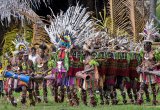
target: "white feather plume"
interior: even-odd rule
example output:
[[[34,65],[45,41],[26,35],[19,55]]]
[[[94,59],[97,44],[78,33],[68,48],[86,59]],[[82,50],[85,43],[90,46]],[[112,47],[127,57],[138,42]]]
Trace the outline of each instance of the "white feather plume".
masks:
[[[158,30],[155,28],[158,28],[154,26],[154,21],[152,18],[152,20],[147,22],[145,26],[144,31],[141,33],[139,34],[143,36],[145,41],[153,41],[155,38],[160,36]]]
[[[22,36],[18,35],[17,35],[15,40],[11,42],[15,45],[15,47],[16,51],[14,52],[18,52],[19,51],[19,47],[22,46],[26,49],[23,51],[28,51],[28,48],[29,44]]]
[[[56,15],[53,15],[54,17],[50,19],[51,24],[50,24],[49,28],[48,26],[45,26],[45,29],[49,36],[52,43],[57,47],[58,47],[60,39],[60,38],[57,37],[57,35],[66,35],[66,34],[70,36],[73,45],[81,45],[87,40],[91,38],[93,38],[97,36],[98,34],[94,27],[96,22],[95,23],[93,19],[91,19],[90,12],[86,12],[87,8],[81,6],[80,7],[78,3],[76,6],[69,7],[67,11],[65,13],[61,11],[59,15],[55,16]]]

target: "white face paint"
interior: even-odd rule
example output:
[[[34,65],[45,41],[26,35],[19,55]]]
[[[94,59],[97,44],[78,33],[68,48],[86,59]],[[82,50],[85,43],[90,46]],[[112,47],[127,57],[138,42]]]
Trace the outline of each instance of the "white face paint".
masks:
[[[57,63],[58,71],[61,71],[62,67],[62,61],[58,61]]]

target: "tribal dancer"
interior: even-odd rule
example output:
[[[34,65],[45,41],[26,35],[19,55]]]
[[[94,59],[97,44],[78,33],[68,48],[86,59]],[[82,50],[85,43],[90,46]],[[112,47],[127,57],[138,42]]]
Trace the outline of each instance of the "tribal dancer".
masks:
[[[82,68],[82,61],[81,63],[80,58],[77,57],[79,56],[75,57],[77,56],[73,56],[74,52],[78,52],[77,50],[80,48],[75,48],[73,52],[73,48],[70,53],[70,58],[69,63],[70,65],[67,76],[68,80],[67,94],[69,101],[69,102],[71,106],[76,105],[76,106],[79,105],[79,99],[77,95],[77,90],[75,86],[76,86],[76,78],[75,74],[79,71],[83,70],[82,69],[81,66]]]
[[[5,88],[6,94],[8,98],[8,99],[11,103],[13,106],[17,106],[17,102],[14,97],[13,94],[13,92],[14,88],[13,90],[14,79],[12,78],[7,78],[7,80],[5,84]],[[16,60],[15,56],[11,58],[10,59],[10,64],[12,64],[7,66],[7,70],[5,71],[12,71],[12,66],[14,66],[15,58]]]
[[[17,102],[14,97],[13,94],[13,84],[14,82],[12,81],[15,81],[11,78],[7,78],[7,81],[5,83],[5,88],[6,94],[8,98],[8,99],[11,103],[13,106],[17,106]],[[9,65],[8,65],[6,70],[8,71],[12,71],[12,67]]]
[[[106,104],[109,104],[109,99],[110,97],[113,105],[114,105],[118,103],[118,100],[116,98],[116,93],[115,88],[116,80],[117,66],[117,60],[115,59],[113,54],[115,53],[109,53],[109,55],[106,62],[107,70],[106,70],[105,85],[105,92]]]
[[[143,99],[142,97],[143,93],[143,89],[144,91],[145,89],[146,84],[149,84],[150,82],[153,94],[153,104],[156,105],[156,87],[155,89],[156,81],[156,76],[154,75],[150,75],[146,73],[142,72],[144,73],[140,74],[140,83],[141,81],[140,87],[138,103],[141,104],[143,103]],[[148,41],[146,43],[145,41],[144,48],[145,52],[144,53],[144,59],[141,65],[141,67],[143,70],[150,69],[154,69],[152,68],[155,63],[154,59],[153,52],[151,49],[151,47],[152,43]]]
[[[68,50],[70,46],[69,36],[67,35],[61,36],[63,35],[59,35],[59,37],[61,40],[59,41],[59,45],[58,49],[59,49],[56,60],[56,68],[53,69],[53,73],[54,71],[56,81],[55,82],[55,94],[54,92],[55,96],[55,100],[56,102],[60,102],[60,103],[64,102],[65,90],[65,86],[67,86],[67,80],[68,82],[67,75],[67,71],[68,69],[66,68],[69,68],[69,63],[68,65],[69,61],[69,52]]]
[[[154,66],[156,62],[155,61],[154,54],[152,48],[151,49],[153,39],[152,37],[156,35],[157,32],[153,26],[154,24],[153,19],[151,22],[147,22],[145,29],[143,33],[140,34],[143,35],[145,39],[144,42],[144,55],[143,55],[144,57],[142,61],[142,63],[139,67],[139,72],[143,72],[140,75],[140,89],[138,99],[138,104],[142,104],[143,102],[143,95],[145,88],[146,83],[148,86],[150,83],[153,95],[153,105],[156,105],[157,101],[156,100],[156,75],[149,74],[149,71],[154,70]]]
[[[99,76],[98,87],[100,98],[101,102],[99,103],[102,105],[104,105],[104,89],[103,91],[104,86],[104,82],[107,69],[106,63],[107,65],[106,61],[106,57],[105,59],[106,56],[102,56],[104,57],[102,58],[97,57],[97,60],[99,64],[98,69]],[[101,42],[102,37],[100,40],[99,36],[95,41],[94,49],[101,50],[102,46],[102,40]]]
[[[66,82],[68,82],[66,71],[67,72],[69,69],[69,53],[71,52],[72,48],[76,46],[81,47],[84,43],[86,41],[92,37],[92,38],[97,37],[99,32],[95,31],[96,30],[94,27],[96,22],[94,22],[94,20],[90,18],[90,12],[86,12],[86,8],[83,7],[83,8],[77,4],[77,6],[72,6],[64,13],[62,12],[59,16],[55,16],[53,20],[50,16],[51,20],[50,18],[51,25],[49,26],[45,26],[45,29],[46,31],[49,35],[51,41],[59,51],[59,60],[62,62],[57,62],[60,64],[56,66],[60,66],[61,67],[65,70],[60,72],[64,72],[63,73],[63,78],[61,75],[60,79],[65,79],[64,82],[64,83],[67,87]],[[61,89],[62,93],[61,99],[63,99],[64,92],[63,89],[64,88],[62,85]],[[63,65],[64,63],[64,68],[63,67],[62,63]],[[70,91],[69,88],[68,91]],[[61,71],[57,71],[59,72]],[[71,15],[73,16],[70,16]],[[69,99],[70,101],[70,98]]]
[[[32,61],[28,59],[28,54],[26,53],[24,54],[23,55],[22,69],[22,73],[24,74],[32,77],[34,72],[34,66]],[[28,83],[27,91],[29,92],[29,96],[30,104],[31,105],[35,106],[35,102],[33,96],[34,84],[33,80],[30,80],[29,85]]]
[[[34,47],[32,47],[30,51],[32,52],[29,54],[29,61],[30,59],[33,63],[33,67],[34,71],[31,72],[33,72],[32,77],[36,76],[37,63],[36,63],[38,59],[39,55],[37,53],[37,49]],[[39,90],[38,86],[38,82],[37,81],[35,81],[31,83],[34,83],[33,92],[32,92],[34,97],[36,101],[37,102],[41,102]]]
[[[58,49],[60,49],[58,52],[56,47],[53,47],[52,50],[51,59],[48,63],[49,66],[51,70],[51,75],[45,76],[48,77],[50,79],[52,86],[52,90],[54,91],[52,91],[54,95],[55,102],[60,103],[62,103],[64,101],[65,91],[64,89],[66,77],[66,70],[63,65],[64,61],[64,59],[66,55],[64,49],[65,51],[65,46],[64,48],[62,47]],[[50,62],[51,61],[53,62]]]
[[[28,52],[28,47],[29,43],[25,41],[23,37],[18,35],[15,41],[12,42],[16,45],[16,48],[18,52],[17,59],[16,58],[14,62],[13,60],[13,71],[18,74],[18,75],[23,74],[23,67],[22,69],[23,65],[22,67],[23,59],[23,54],[26,52]],[[22,91],[22,95],[21,98],[22,96],[21,102],[22,104],[26,104],[27,87],[28,86],[27,84],[23,82],[18,79],[14,79],[14,90],[18,92],[21,91]]]
[[[45,103],[48,103],[47,96],[47,80],[42,77],[45,77],[48,73],[47,74],[48,66],[48,57],[49,56],[45,55],[45,51],[47,48],[47,47],[44,43],[40,45],[39,48],[39,56],[36,60],[36,66],[37,64],[36,71],[36,76],[34,77],[40,77],[42,78],[42,82],[43,94],[43,98]],[[35,91],[36,97],[39,97],[40,93],[39,92],[39,85],[37,82],[35,86]],[[39,101],[40,101],[39,99],[41,98],[36,99]]]
[[[54,68],[56,68],[58,57],[58,53],[55,47],[55,46],[52,45],[51,48],[49,56],[50,58],[48,61],[48,67],[49,73],[45,78],[48,80],[50,89],[51,91],[52,96],[56,95],[55,94],[55,92],[54,92],[56,88],[55,89],[56,84],[55,86],[56,81],[54,72]]]
[[[146,95],[148,100],[150,100],[149,97],[148,89],[148,85],[150,82],[153,93],[153,103],[155,106],[156,102],[156,87],[155,89],[156,80],[155,75],[147,75],[147,73],[143,73],[141,74],[140,75],[140,83],[141,81],[140,90],[140,95],[139,93],[140,97],[138,98],[140,98],[138,102],[139,104],[143,103],[142,94],[143,96],[143,89],[146,93],[147,91]],[[148,41],[146,43],[145,41],[144,48],[145,52],[144,53],[144,59],[141,65],[143,69],[149,68],[147,69],[154,69],[152,68],[155,62],[154,60],[153,51],[151,49],[151,45],[152,43]]]
[[[26,85],[17,79],[9,78],[8,84],[9,88],[8,87],[9,92],[8,93],[10,99],[11,97],[11,101],[15,102],[14,106],[15,104],[16,106],[16,101],[14,101],[14,97],[12,96],[11,96],[13,91],[11,90],[15,90],[17,92],[21,92],[22,90],[22,97],[21,95],[22,98],[21,103],[24,104],[26,103],[26,86],[28,85]],[[22,71],[23,53],[25,52],[19,52],[17,56],[17,57],[14,58],[14,56],[11,63],[12,65],[12,71],[18,74],[20,74]]]
[[[81,87],[82,91],[81,89],[82,100],[85,105],[87,105],[87,90],[90,96],[90,103],[92,107],[93,105],[93,107],[97,105],[96,98],[95,100],[94,92],[95,82],[98,83],[94,80],[98,79],[94,77],[96,76],[95,70],[96,66],[94,69],[94,66],[90,64],[92,60],[92,58],[91,53],[93,52],[92,41],[90,40],[91,41],[86,41],[86,42],[83,47],[83,49],[85,53],[84,67],[84,71],[81,71],[77,73],[76,74],[77,77],[82,77],[81,80],[82,80]]]
[[[11,70],[16,73],[19,74],[22,72],[23,53],[26,51],[27,51],[28,46],[28,42],[27,42],[20,36],[18,34],[16,38],[14,42],[13,40],[13,43],[15,46],[16,51],[13,53],[17,54],[17,56],[13,56],[10,61],[11,66],[12,67],[8,66],[8,70]],[[26,102],[26,88],[27,84],[21,83],[22,82],[17,79],[9,78],[8,77],[7,83],[6,83],[8,87],[7,90],[9,99],[14,106],[17,106],[17,102],[15,100],[13,95],[11,94],[13,94],[13,90],[15,90],[17,92],[22,91],[22,101],[21,99],[22,104],[25,104]]]
[[[17,80],[18,84],[17,88],[16,89],[15,87],[16,91],[21,91],[22,89],[22,91],[21,98],[22,96],[21,102],[22,104],[26,104],[27,91],[27,87],[28,85],[27,84],[23,82],[18,79],[14,79],[16,83]],[[18,68],[21,68],[19,69],[18,69],[16,73],[18,73],[18,75],[23,74],[25,73],[23,73],[23,69],[24,69],[22,64],[23,62],[23,57],[21,62],[20,58],[18,61],[19,65],[18,63]],[[22,53],[22,55],[23,55],[23,54]],[[16,85],[15,84],[15,86],[16,86]]]
[[[128,62],[126,58],[127,54],[126,52],[120,52],[119,55],[120,53],[120,58],[117,63],[118,63],[117,78],[117,85],[121,92],[122,97],[123,99],[123,103],[126,104],[127,103],[125,89],[124,91],[125,87],[124,89],[125,85],[124,86],[126,77],[130,76],[129,75],[129,67]]]
[[[126,85],[127,93],[131,103],[135,103],[137,100],[137,93],[139,90],[139,84],[138,79],[139,81],[139,76],[136,70],[136,67],[138,66],[138,62],[137,58],[138,60],[138,55],[135,53],[130,53],[131,59],[129,65],[129,77],[127,83],[126,81]],[[134,93],[134,98],[133,100],[133,95]],[[132,93],[133,90],[133,94]]]

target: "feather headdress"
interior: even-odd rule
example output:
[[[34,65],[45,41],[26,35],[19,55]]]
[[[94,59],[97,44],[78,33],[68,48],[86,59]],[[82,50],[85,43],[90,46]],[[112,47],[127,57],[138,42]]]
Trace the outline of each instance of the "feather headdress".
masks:
[[[144,42],[153,42],[155,38],[160,36],[156,28],[155,26],[154,28],[154,21],[152,18],[152,20],[147,22],[145,26],[144,31],[141,33],[139,34],[142,35],[144,38]]]
[[[53,15],[54,17],[50,19],[51,24],[49,26],[45,26],[45,30],[46,30],[49,36],[52,43],[58,48],[61,46],[66,46],[64,47],[69,48],[73,45],[82,46],[83,43],[89,39],[98,36],[99,32],[96,30],[95,25],[96,22],[91,18],[91,13],[86,11],[88,9],[78,5],[70,7],[69,7],[67,11],[65,13],[61,11],[59,15],[57,16]]]
[[[16,53],[20,52],[24,51],[22,52],[27,52],[28,50],[29,43],[23,38],[24,37],[17,34],[16,39],[13,41],[12,42],[15,46],[15,50],[17,50],[13,53],[17,54]]]

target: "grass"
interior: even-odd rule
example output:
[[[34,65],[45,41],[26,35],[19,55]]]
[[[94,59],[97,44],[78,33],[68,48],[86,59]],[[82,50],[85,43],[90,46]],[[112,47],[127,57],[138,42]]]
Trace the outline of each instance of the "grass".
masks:
[[[37,103],[35,107],[31,106],[29,106],[29,102],[27,102],[26,106],[22,106],[20,102],[18,102],[18,106],[16,107],[14,107],[4,99],[0,99],[0,110],[160,110],[160,103],[156,106],[152,106],[152,104],[150,103],[146,103],[140,106],[136,105],[129,104],[125,105],[122,104],[122,100],[120,94],[117,96],[119,96],[118,99],[120,100],[118,104],[119,105],[100,105],[99,102],[97,107],[94,107],[86,106],[81,103],[80,104],[78,107],[70,107],[66,101],[63,103],[56,103],[53,101],[53,97],[51,95],[49,91],[49,95],[48,98],[49,102],[47,104],[42,102],[38,104]],[[15,95],[18,99],[19,94],[20,93],[16,93]],[[158,95],[158,99],[160,99],[160,95]]]

